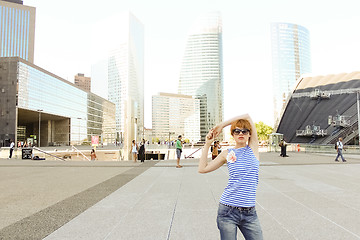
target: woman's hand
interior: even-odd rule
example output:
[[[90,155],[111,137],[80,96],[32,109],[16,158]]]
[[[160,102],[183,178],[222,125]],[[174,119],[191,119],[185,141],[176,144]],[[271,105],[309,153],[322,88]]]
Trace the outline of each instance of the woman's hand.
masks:
[[[215,133],[213,129],[212,128],[206,136],[206,144],[211,144],[213,142],[217,135],[215,135]]]

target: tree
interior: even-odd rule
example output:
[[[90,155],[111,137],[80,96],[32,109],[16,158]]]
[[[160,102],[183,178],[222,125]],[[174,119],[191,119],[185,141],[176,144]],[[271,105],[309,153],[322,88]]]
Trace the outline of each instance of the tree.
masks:
[[[257,131],[258,137],[260,141],[268,140],[269,136],[267,135],[270,134],[273,132],[273,128],[267,125],[261,121],[257,123],[255,123],[255,124]]]

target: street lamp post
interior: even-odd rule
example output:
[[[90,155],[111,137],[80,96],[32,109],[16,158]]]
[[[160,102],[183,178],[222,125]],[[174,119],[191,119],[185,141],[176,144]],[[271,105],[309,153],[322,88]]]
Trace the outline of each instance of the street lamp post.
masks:
[[[41,131],[40,133],[41,125],[41,112],[44,110],[41,109],[36,110],[38,111],[39,115],[39,122],[38,137],[38,147],[41,147],[40,142],[40,135]]]
[[[79,146],[81,144],[81,140],[80,139],[81,139],[80,134],[81,123],[80,123],[82,118],[77,118],[78,120],[79,126]]]
[[[360,144],[360,112],[359,108],[360,110],[360,105],[359,100],[360,102],[359,94],[359,90],[357,93],[357,112],[358,120],[357,118],[358,122],[358,130],[359,142],[359,146]]]

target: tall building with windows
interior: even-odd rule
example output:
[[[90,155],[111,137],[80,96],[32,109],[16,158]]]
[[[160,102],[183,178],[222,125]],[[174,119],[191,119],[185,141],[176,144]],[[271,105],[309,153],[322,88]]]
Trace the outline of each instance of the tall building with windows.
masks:
[[[91,79],[90,77],[86,77],[84,74],[80,73],[78,73],[74,78],[74,84],[84,90],[90,92],[91,90]]]
[[[184,95],[168,93],[160,93],[157,95],[152,96],[152,124],[153,128],[152,132],[154,137],[160,140],[176,140],[178,135],[182,135],[184,139],[188,139],[192,142],[198,142],[200,139],[200,100],[188,95]]]
[[[276,123],[279,116],[280,118],[281,111],[290,93],[295,86],[295,84],[302,74],[311,73],[311,63],[310,42],[309,31],[304,27],[296,24],[276,22],[271,24],[272,55],[273,83],[274,118]]]
[[[0,1],[0,57],[12,57],[17,56],[32,63],[34,62],[34,52],[35,30],[35,19],[36,9],[33,7],[23,5],[23,1],[15,0],[9,1]]]
[[[101,22],[95,32],[97,42],[102,53],[107,53],[107,56],[101,56],[92,68],[92,76],[93,85],[97,85],[108,86],[108,99],[116,105],[116,124],[117,140],[123,143],[125,152],[130,152],[131,142],[133,140],[140,141],[144,134],[144,26],[133,14],[127,12],[119,15],[110,17]],[[101,59],[107,59],[105,62]],[[99,52],[98,56],[102,55]]]
[[[209,129],[215,125],[223,121],[223,68],[222,35],[222,22],[220,12],[210,12],[198,18],[189,33],[186,45],[181,67],[178,92],[181,94],[195,96],[200,102],[200,130],[201,140],[204,141]]]

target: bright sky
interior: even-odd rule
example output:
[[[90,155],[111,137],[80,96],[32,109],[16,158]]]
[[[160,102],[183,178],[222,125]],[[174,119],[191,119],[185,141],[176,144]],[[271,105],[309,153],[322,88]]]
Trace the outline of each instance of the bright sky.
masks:
[[[221,12],[223,21],[223,47],[225,120],[244,113],[249,113],[255,122],[262,121],[269,125],[273,124],[271,49],[270,22],[288,22],[302,25],[309,30],[311,49],[313,75],[322,75],[356,71],[360,71],[360,25],[360,0],[303,0],[299,1],[285,0],[256,0],[252,1],[236,0],[183,0],[179,1],[163,0],[104,0],[100,1],[78,0],[24,0],[24,5],[36,7],[35,64],[71,82],[77,73],[83,73],[87,76],[91,76],[91,66],[94,62],[92,53],[91,40],[92,30],[95,24],[110,16],[129,10],[145,25],[145,127],[151,127],[151,97],[159,92],[177,93],[180,66],[185,47],[187,32],[197,17],[207,11],[217,10]],[[115,23],[112,30],[116,31]]]

